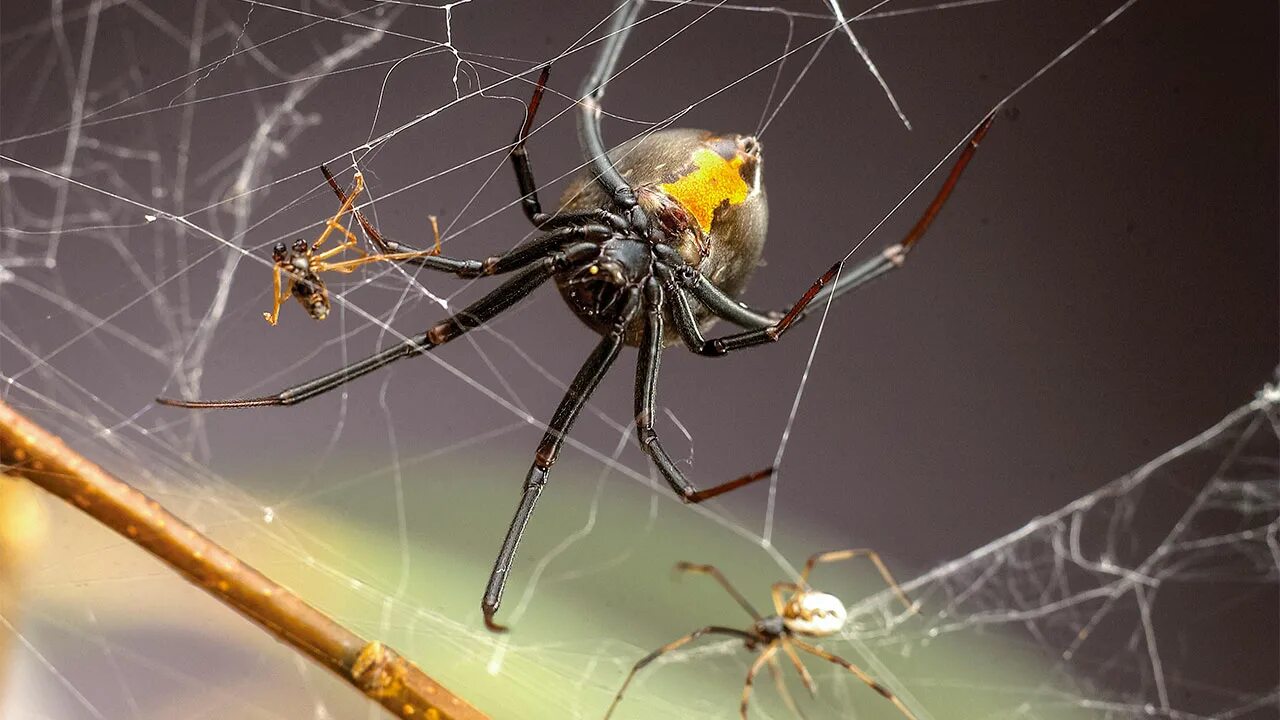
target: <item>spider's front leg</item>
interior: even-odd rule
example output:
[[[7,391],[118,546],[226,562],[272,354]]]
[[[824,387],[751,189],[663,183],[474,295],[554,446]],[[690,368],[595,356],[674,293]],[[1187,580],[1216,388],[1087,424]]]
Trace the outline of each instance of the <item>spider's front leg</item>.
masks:
[[[273,307],[271,312],[263,314],[264,319],[272,326],[276,325],[278,321],[278,317],[283,303],[287,301],[291,295],[291,291],[287,288],[282,290],[282,284],[281,277],[284,270],[278,260],[273,267]]]

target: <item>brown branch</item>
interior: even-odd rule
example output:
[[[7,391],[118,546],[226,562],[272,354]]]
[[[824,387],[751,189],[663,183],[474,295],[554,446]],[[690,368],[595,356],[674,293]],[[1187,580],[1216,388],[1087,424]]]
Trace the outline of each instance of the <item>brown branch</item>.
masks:
[[[6,684],[11,670],[11,655],[18,631],[18,616],[24,571],[31,556],[37,552],[45,537],[46,519],[33,487],[19,478],[13,478],[0,474],[0,698],[5,697]]]
[[[161,507],[158,503],[68,448],[59,438],[43,430],[0,401],[0,462],[9,474],[21,476],[70,503],[169,565],[196,585],[258,624],[283,642],[319,662],[398,717],[408,720],[487,720],[487,716],[447,690],[389,647],[362,639],[254,569]]]

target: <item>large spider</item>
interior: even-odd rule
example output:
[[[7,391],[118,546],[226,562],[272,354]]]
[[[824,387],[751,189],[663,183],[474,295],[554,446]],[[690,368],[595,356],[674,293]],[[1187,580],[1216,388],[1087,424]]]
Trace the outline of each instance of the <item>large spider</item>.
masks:
[[[777,582],[772,585],[773,615],[762,616],[715,566],[681,562],[676,565],[676,570],[707,574],[714,578],[755,621],[747,630],[720,626],[708,626],[693,631],[654,650],[636,663],[622,684],[604,717],[608,720],[620,702],[627,688],[637,673],[654,660],[701,637],[709,635],[725,635],[743,640],[747,649],[758,652],[748,671],[741,698],[740,711],[742,720],[746,720],[754,678],[767,662],[781,696],[794,713],[799,714],[794,702],[782,679],[776,656],[780,649],[797,670],[805,687],[812,693],[816,690],[812,677],[800,659],[797,649],[841,666],[893,704],[907,717],[915,720],[915,716],[895,695],[852,663],[801,639],[832,636],[843,628],[847,619],[845,605],[833,595],[814,590],[808,583],[808,576],[816,564],[867,556],[909,612],[914,612],[915,608],[874,551],[863,549],[851,549],[818,553],[807,559],[798,583]]]
[[[228,408],[294,405],[397,361],[429,352],[486,323],[553,278],[573,312],[603,337],[577,374],[549,422],[523,486],[522,495],[490,575],[481,604],[486,626],[497,632],[506,629],[494,621],[520,539],[573,422],[625,344],[639,347],[635,391],[635,420],[639,445],[682,501],[695,504],[769,476],[771,468],[699,491],[664,451],[654,427],[656,385],[662,348],[681,341],[694,353],[712,357],[779,340],[788,329],[816,307],[899,267],[941,208],[991,123],[990,116],[977,128],[934,200],[904,239],[844,273],[842,260],[829,268],[792,307],[779,313],[755,310],[736,300],[759,261],[766,233],[767,210],[762,177],[761,145],[754,137],[686,129],[661,130],[607,152],[600,130],[601,100],[641,4],[631,0],[614,11],[601,52],[580,91],[580,141],[589,166],[567,189],[562,209],[553,214],[543,212],[525,145],[550,72],[544,67],[515,138],[512,159],[525,215],[539,232],[533,239],[483,261],[435,255],[383,237],[357,208],[352,211],[378,252],[424,268],[467,278],[515,274],[491,292],[419,334],[327,374],[266,397],[210,401],[159,399],[161,404],[189,408]],[[709,340],[702,334],[717,317],[743,330]],[[325,169],[331,186],[345,205],[350,199]]]

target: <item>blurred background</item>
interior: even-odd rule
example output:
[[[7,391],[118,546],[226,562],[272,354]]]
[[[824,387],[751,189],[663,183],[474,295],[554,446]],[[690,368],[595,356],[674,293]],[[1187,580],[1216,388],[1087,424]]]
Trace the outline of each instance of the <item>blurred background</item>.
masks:
[[[1276,561],[1265,551],[1279,496],[1272,426],[1248,411],[1160,470],[1108,486],[1252,401],[1279,362],[1276,3],[1041,2],[903,3],[839,7],[909,121],[905,127],[828,3],[647,3],[606,98],[605,139],[616,144],[667,122],[761,136],[772,220],[764,260],[744,298],[758,307],[787,306],[836,258],[865,258],[902,236],[932,197],[956,147],[991,108],[1009,98],[953,198],[904,270],[842,302],[773,346],[715,361],[666,352],[659,392],[663,441],[702,487],[778,462],[775,480],[694,509],[676,502],[630,439],[634,351],[626,350],[578,423],[527,534],[502,613],[515,632],[495,639],[481,628],[478,599],[545,422],[596,339],[548,288],[467,338],[294,408],[198,413],[154,406],[156,395],[219,398],[267,393],[359,358],[477,298],[493,285],[375,265],[330,281],[335,311],[317,323],[290,302],[274,329],[259,319],[270,306],[270,245],[316,234],[337,205],[315,167],[360,165],[378,225],[390,236],[425,247],[438,214],[448,255],[483,258],[528,238],[507,156],[539,65],[555,63],[529,151],[548,206],[580,164],[573,103],[611,8],[607,3],[198,2],[175,7],[115,0],[4,4],[0,19],[0,397],[345,622],[390,642],[494,717],[599,717],[633,661],[690,628],[749,620],[705,578],[672,578],[675,560],[718,563],[758,605],[815,550],[873,546],[924,597],[920,618],[899,617],[871,569],[855,564],[826,568],[814,579],[850,602],[873,595],[851,632],[827,645],[881,677],[923,717],[1276,717]],[[4,717],[347,717],[375,711],[120,540],[10,484],[0,497],[16,536],[0,569],[0,646],[8,650]],[[716,642],[634,688],[619,717],[734,717],[748,653]],[[893,708],[852,679],[822,667],[810,717],[895,717]],[[759,684],[760,717],[790,717],[768,682]]]

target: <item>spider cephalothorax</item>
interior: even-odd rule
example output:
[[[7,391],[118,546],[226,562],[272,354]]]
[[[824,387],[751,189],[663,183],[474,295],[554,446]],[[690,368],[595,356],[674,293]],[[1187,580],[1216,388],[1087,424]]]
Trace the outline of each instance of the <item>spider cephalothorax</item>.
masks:
[[[307,256],[305,281],[323,292],[322,271],[346,272],[373,261],[396,261],[465,278],[510,275],[506,281],[460,311],[372,355],[320,377],[265,397],[215,401],[159,400],[165,404],[189,408],[289,406],[314,397],[401,359],[427,353],[486,323],[553,279],[575,314],[602,336],[550,419],[521,489],[520,499],[490,575],[481,605],[487,627],[502,630],[494,620],[520,539],[574,421],[626,343],[638,347],[634,413],[637,440],[661,476],[683,502],[698,503],[769,476],[769,468],[700,491],[665,452],[655,427],[657,381],[662,349],[679,341],[694,353],[713,357],[775,341],[810,311],[898,267],[942,206],[989,126],[990,116],[978,127],[937,196],[908,236],[879,254],[843,272],[843,260],[826,270],[788,310],[770,312],[751,308],[737,299],[759,262],[768,224],[760,144],[754,137],[684,129],[652,132],[608,152],[600,132],[601,101],[641,4],[628,1],[614,11],[598,59],[583,84],[579,101],[580,139],[587,165],[569,186],[562,208],[551,214],[542,209],[526,145],[549,75],[549,66],[541,71],[511,151],[524,214],[537,231],[533,238],[501,254],[481,260],[447,257],[434,250],[419,250],[383,236],[353,203],[364,185],[359,171],[351,190],[344,192],[328,169],[320,167],[343,205],[308,251],[314,253],[331,231],[343,232],[347,240],[331,250]],[[340,220],[350,212],[378,253],[366,254]],[[278,261],[272,323],[294,286],[281,295],[280,274],[287,271]],[[703,333],[716,318],[738,327],[724,336],[707,339]],[[348,249],[360,257],[328,265],[325,260]]]
[[[734,298],[741,293],[759,263],[767,230],[767,205],[763,181],[760,143],[753,137],[689,129],[671,129],[648,134],[624,144],[609,153],[609,158],[631,185],[646,225],[638,227],[624,217],[616,236],[602,245],[600,268],[558,276],[556,281],[567,303],[582,320],[598,332],[605,332],[615,318],[598,312],[600,295],[617,296],[618,292],[605,290],[604,285],[640,287],[655,274],[667,247],[675,251],[681,265],[706,277],[719,291]],[[562,213],[599,211],[610,203],[589,169],[576,176],[562,195]],[[625,337],[626,344],[640,345],[643,333],[644,318],[633,318]],[[700,304],[694,312],[700,330],[706,330],[716,317]],[[680,333],[669,324],[662,341],[666,347],[681,341]]]
[[[715,566],[684,562],[677,564],[676,570],[709,575],[715,579],[755,621],[745,630],[717,625],[699,628],[651,652],[636,663],[624,681],[603,718],[608,720],[621,701],[629,685],[639,671],[654,660],[704,636],[717,635],[740,639],[746,649],[757,654],[747,674],[740,705],[741,719],[746,720],[755,676],[765,664],[769,665],[780,694],[796,716],[801,716],[781,677],[777,656],[780,651],[798,672],[804,685],[811,692],[816,691],[813,678],[801,661],[799,653],[803,652],[840,665],[896,706],[903,715],[914,720],[914,715],[893,693],[852,663],[808,642],[806,638],[832,637],[844,628],[848,611],[837,596],[814,590],[808,583],[808,578],[816,564],[866,557],[910,613],[915,609],[874,550],[853,549],[818,553],[809,558],[796,582],[777,582],[772,587],[773,615],[762,616]]]

